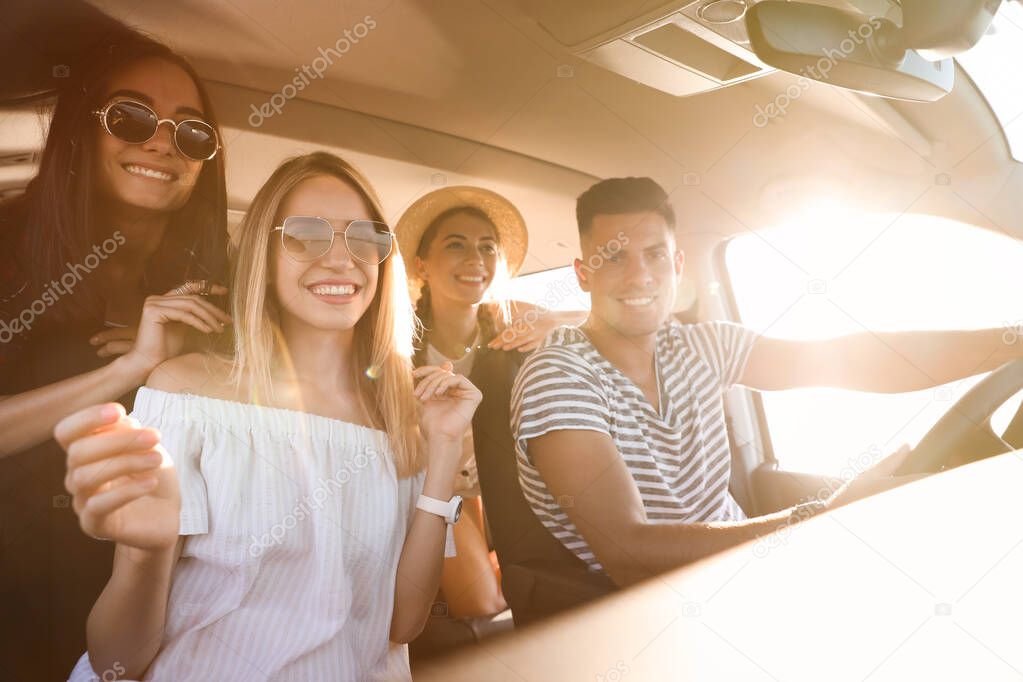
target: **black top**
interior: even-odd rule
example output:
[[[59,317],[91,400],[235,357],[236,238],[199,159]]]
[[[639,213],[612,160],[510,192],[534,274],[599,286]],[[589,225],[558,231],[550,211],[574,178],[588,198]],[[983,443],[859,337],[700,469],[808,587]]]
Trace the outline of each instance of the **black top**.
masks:
[[[78,657],[85,651],[85,622],[90,610],[110,575],[114,543],[92,540],[82,532],[64,486],[65,454],[53,439],[0,459],[0,634],[0,678],[7,680],[65,680]],[[0,210],[0,395],[14,395],[96,369],[111,360],[97,357],[95,348],[87,342],[91,336],[104,328],[104,321],[94,316],[74,324],[57,325],[46,319],[53,306],[74,303],[29,290],[18,257],[22,229],[11,226]],[[119,399],[130,412],[134,392]],[[30,328],[16,333],[14,321]],[[60,298],[73,299],[73,292]]]
[[[614,586],[606,576],[588,571],[586,565],[562,545],[542,524],[532,511],[520,488],[514,442],[510,421],[510,397],[515,378],[527,355],[518,351],[500,351],[489,348],[486,339],[477,346],[469,379],[484,394],[472,421],[473,439],[483,505],[502,571],[502,592],[512,611],[516,625],[522,626],[614,591]],[[418,367],[425,363],[425,345],[416,349],[414,364]]]

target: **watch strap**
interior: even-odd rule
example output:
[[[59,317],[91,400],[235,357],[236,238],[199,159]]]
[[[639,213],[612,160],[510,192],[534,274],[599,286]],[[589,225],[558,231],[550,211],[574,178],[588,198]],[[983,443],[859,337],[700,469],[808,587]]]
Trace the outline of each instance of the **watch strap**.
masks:
[[[442,517],[446,525],[444,558],[451,558],[457,556],[454,537],[454,522],[452,518],[462,499],[456,496],[446,502],[442,500],[421,494],[416,502],[416,508]]]
[[[442,517],[446,523],[450,524],[454,522],[451,518],[454,509],[456,505],[453,504],[453,500],[445,501],[425,495],[420,494],[415,507],[422,510]]]

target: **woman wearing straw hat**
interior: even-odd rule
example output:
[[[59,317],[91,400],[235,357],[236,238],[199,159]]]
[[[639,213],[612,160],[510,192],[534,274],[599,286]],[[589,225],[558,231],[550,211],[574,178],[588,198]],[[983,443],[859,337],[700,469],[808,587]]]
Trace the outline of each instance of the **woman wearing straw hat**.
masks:
[[[510,334],[510,320],[533,308],[530,304],[507,300],[501,295],[502,285],[518,272],[526,255],[528,238],[525,222],[516,207],[499,194],[479,187],[456,186],[439,189],[419,198],[399,219],[395,232],[406,263],[413,303],[425,329],[414,359],[417,366],[452,362],[455,372],[468,376],[484,357],[512,365],[511,372],[522,362],[522,351],[531,350],[548,331],[558,325],[580,323],[585,314],[549,312],[539,316],[526,334]],[[462,520],[454,526],[457,556],[445,560],[442,587],[449,615],[460,617],[490,615],[505,609],[496,561],[488,551],[471,432],[467,432],[455,491],[466,500]]]

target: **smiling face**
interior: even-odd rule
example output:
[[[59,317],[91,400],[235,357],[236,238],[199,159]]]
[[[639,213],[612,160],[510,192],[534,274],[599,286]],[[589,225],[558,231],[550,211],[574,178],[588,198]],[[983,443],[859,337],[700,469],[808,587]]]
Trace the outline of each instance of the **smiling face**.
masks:
[[[273,290],[281,312],[283,327],[296,322],[323,330],[351,330],[370,306],[376,293],[380,266],[368,264],[355,258],[348,252],[343,233],[336,233],[330,250],[318,259],[307,262],[296,261],[281,248],[280,231],[271,234],[270,258]],[[280,226],[287,216],[318,216],[330,219],[335,229],[341,230],[353,219],[373,220],[377,218],[359,191],[338,177],[322,175],[305,180],[297,185],[283,200],[273,225]]]
[[[464,305],[476,305],[482,301],[495,276],[499,257],[499,246],[494,228],[490,222],[479,216],[468,213],[457,213],[443,219],[437,226],[422,256],[417,256],[415,260],[418,275],[430,288],[431,299],[434,306],[442,305],[446,302]]]
[[[105,198],[116,203],[142,209],[164,212],[177,210],[187,202],[196,182],[203,163],[183,156],[174,144],[172,128],[166,124],[160,125],[154,137],[147,142],[139,144],[125,142],[107,133],[96,118],[97,151],[95,171],[99,192]],[[149,58],[132,63],[113,77],[108,85],[106,97],[101,107],[115,100],[133,100],[145,104],[154,110],[159,118],[179,121],[189,119],[205,119],[198,89],[189,75],[177,65],[159,58]]]
[[[676,290],[682,272],[683,254],[676,246],[673,232],[661,215],[652,212],[594,215],[589,231],[582,239],[582,259],[574,261],[580,287],[591,294],[591,323],[609,327],[623,336],[639,336],[653,334],[663,325],[673,310]]]

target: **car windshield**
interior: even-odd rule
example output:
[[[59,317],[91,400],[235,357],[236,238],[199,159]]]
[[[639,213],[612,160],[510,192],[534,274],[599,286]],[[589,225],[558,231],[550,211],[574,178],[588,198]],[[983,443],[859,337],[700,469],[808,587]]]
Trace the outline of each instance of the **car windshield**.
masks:
[[[1023,161],[1023,79],[1019,78],[1018,64],[1023,63],[1023,5],[1015,2],[1005,2],[997,14],[984,39],[969,51],[957,57],[958,61],[977,85],[996,115],[1006,136],[1013,158]]]

